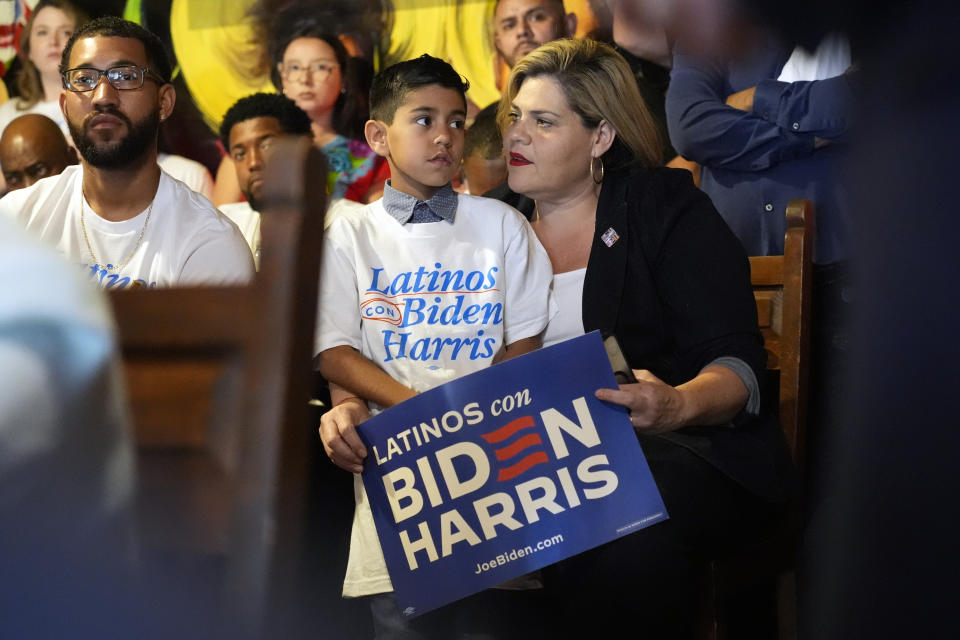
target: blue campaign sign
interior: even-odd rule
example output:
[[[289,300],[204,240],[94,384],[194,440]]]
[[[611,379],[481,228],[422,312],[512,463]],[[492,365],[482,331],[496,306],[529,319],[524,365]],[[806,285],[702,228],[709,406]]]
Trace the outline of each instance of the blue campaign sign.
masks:
[[[593,395],[597,388],[617,386],[598,331],[484,369],[423,393],[377,415],[361,425],[360,434],[369,452],[362,477],[400,610],[413,617],[668,518],[667,514],[624,408],[599,402]]]

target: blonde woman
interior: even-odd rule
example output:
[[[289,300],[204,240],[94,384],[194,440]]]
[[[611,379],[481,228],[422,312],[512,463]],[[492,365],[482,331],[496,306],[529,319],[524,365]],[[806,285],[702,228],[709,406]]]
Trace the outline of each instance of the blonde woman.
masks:
[[[671,519],[548,568],[547,584],[572,637],[597,637],[629,627],[646,637],[686,638],[695,632],[698,576],[704,561],[742,542],[774,516],[785,498],[789,460],[775,419],[760,410],[760,381],[765,363],[745,252],[707,198],[693,184],[688,171],[661,168],[656,131],[625,60],[607,45],[586,40],[561,40],[546,44],[519,60],[512,70],[499,110],[511,189],[537,202],[532,226],[552,261],[555,293],[560,309],[544,333],[545,346],[596,329],[616,336],[638,381],[595,392],[600,399],[626,407],[664,499]]]
[[[11,121],[25,114],[41,114],[53,120],[62,131],[68,143],[72,143],[65,119],[61,112],[58,99],[62,88],[59,67],[62,51],[68,39],[77,28],[87,21],[87,17],[66,0],[40,0],[25,24],[17,56],[21,65],[15,79],[18,95],[0,105],[0,136]],[[0,193],[6,193],[7,184],[0,171]]]

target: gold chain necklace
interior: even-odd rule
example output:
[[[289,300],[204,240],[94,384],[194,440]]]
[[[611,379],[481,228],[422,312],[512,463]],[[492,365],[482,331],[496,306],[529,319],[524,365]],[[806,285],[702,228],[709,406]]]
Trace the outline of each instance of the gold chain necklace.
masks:
[[[93,250],[90,242],[85,224],[85,196],[81,187],[81,214],[80,221],[82,233],[90,256],[94,264],[100,266],[109,271],[114,271],[118,273],[125,267],[135,254],[139,248],[150,220],[153,205],[155,197],[152,199],[147,211],[147,215],[143,226],[140,232],[136,243],[133,249],[119,265],[115,266],[100,263]]]

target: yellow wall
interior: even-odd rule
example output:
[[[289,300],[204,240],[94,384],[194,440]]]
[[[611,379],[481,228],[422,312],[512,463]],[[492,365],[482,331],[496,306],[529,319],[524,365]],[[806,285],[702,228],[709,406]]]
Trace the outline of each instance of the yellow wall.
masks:
[[[225,111],[239,98],[257,91],[273,91],[268,78],[254,75],[251,70],[257,56],[257,46],[251,42],[252,32],[243,17],[252,0],[173,0],[171,12],[171,33],[178,62],[195,102],[209,124],[216,130]],[[389,48],[384,56],[386,64],[415,57],[425,53],[446,59],[471,82],[470,97],[480,108],[500,98],[496,80],[503,75],[487,31],[493,8],[493,0],[394,0],[395,10]],[[577,35],[581,36],[593,27],[593,19],[585,0],[566,0],[567,10],[577,13],[579,20]]]

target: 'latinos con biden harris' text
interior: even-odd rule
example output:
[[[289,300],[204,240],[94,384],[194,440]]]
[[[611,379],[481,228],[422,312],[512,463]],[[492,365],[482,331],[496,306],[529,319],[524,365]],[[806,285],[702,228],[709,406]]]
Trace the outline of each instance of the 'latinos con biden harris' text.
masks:
[[[543,445],[534,415],[520,416],[493,431],[476,434],[494,448],[494,461],[477,441],[459,441],[383,474],[382,480],[394,523],[411,522],[398,532],[410,571],[417,569],[422,558],[432,562],[451,555],[456,545],[462,543],[472,546],[496,538],[501,528],[513,531],[540,520],[543,514],[557,514],[580,506],[584,501],[604,498],[616,490],[619,482],[605,454],[589,455],[568,466],[556,468],[550,475],[536,476],[515,484],[511,480],[548,461],[549,454],[559,461],[570,456],[569,444],[589,450],[599,445],[601,440],[585,398],[581,396],[571,401],[576,422],[554,407],[539,412],[538,416],[549,443],[549,452]],[[374,461],[381,465],[397,457],[413,453],[423,444],[482,422],[485,416],[478,402],[470,402],[459,411],[454,410],[403,430],[387,439],[384,452],[372,447]],[[521,408],[531,402],[529,391],[524,390],[494,401],[488,409],[492,416],[499,416]],[[431,530],[424,513],[425,502],[433,509],[470,494],[478,494],[467,509],[450,508],[440,514],[438,529]],[[525,434],[504,447],[498,444],[525,430]],[[442,486],[437,480],[437,472],[443,480]]]

